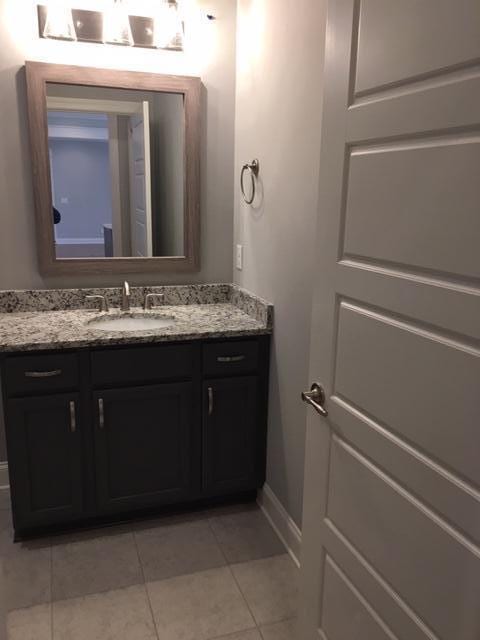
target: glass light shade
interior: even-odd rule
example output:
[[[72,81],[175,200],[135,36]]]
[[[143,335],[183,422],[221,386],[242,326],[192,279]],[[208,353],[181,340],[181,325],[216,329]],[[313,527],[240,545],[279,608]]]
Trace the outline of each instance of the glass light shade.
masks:
[[[65,6],[61,0],[56,0],[49,3],[47,7],[47,15],[43,34],[44,38],[71,40],[76,40],[77,38],[73,20],[71,8]]]
[[[103,41],[106,43],[122,45],[133,46],[134,42],[130,25],[128,14],[122,0],[114,0],[104,12],[103,17]]]
[[[154,45],[158,48],[183,48],[184,41],[183,24],[177,3],[173,3],[168,0],[161,0],[160,5],[155,14],[154,19]]]

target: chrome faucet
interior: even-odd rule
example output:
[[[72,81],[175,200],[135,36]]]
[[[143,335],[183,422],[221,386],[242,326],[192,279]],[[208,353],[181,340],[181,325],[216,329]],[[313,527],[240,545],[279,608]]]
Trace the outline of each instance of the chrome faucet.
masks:
[[[130,287],[127,281],[125,281],[123,285],[122,292],[121,310],[124,311],[130,311]]]

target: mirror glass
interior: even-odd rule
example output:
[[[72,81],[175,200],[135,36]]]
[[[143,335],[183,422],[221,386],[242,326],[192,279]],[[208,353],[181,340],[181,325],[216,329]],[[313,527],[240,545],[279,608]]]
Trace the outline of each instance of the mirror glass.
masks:
[[[48,140],[52,199],[52,222],[54,230],[56,258],[82,258],[150,257],[184,256],[185,115],[184,94],[47,83]]]

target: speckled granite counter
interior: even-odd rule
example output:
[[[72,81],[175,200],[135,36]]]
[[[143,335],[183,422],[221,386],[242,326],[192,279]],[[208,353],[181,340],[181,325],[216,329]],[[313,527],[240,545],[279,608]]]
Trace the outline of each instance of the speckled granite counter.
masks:
[[[147,343],[268,334],[272,332],[273,316],[273,307],[265,301],[234,285],[216,285],[205,285],[154,287],[132,287],[132,305],[132,312],[142,312],[140,305],[146,293],[160,293],[165,295],[165,303],[147,314],[174,317],[172,326],[154,330],[129,332],[119,331],[107,331],[89,326],[88,322],[105,314],[85,309],[85,295],[105,294],[111,307],[108,315],[115,316],[121,314],[118,308],[122,289],[91,289],[28,291],[0,291],[0,352],[11,352],[88,347],[107,345]]]

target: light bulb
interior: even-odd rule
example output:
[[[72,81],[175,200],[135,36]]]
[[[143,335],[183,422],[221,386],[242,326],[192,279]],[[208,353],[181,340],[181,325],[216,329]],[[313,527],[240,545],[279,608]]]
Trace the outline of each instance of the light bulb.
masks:
[[[43,35],[46,38],[54,39],[75,40],[77,39],[72,14],[71,8],[66,6],[62,0],[50,0],[47,6],[47,15]]]
[[[134,42],[130,25],[128,14],[123,4],[122,0],[114,0],[104,12],[103,19],[103,41],[106,43],[133,46]]]
[[[168,0],[161,0],[160,5],[155,14],[154,19],[154,45],[158,48],[168,48],[172,47],[179,48],[183,48],[183,24],[177,4]]]

